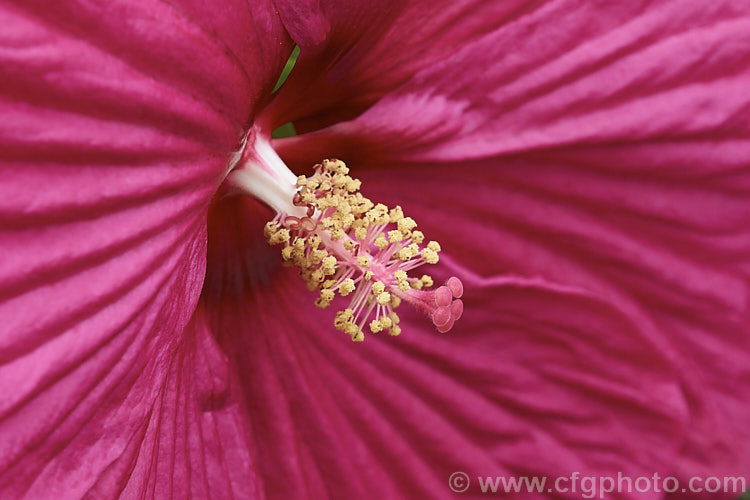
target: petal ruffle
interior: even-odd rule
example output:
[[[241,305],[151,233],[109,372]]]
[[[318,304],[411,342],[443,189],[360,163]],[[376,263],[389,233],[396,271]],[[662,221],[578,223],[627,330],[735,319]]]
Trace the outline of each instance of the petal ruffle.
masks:
[[[134,476],[130,474],[151,435],[162,400],[190,410],[192,392],[173,389],[187,369],[191,343],[183,334],[199,296],[205,270],[207,208],[260,101],[248,97],[269,93],[291,43],[267,5],[238,2],[224,10],[201,7],[202,3],[69,2],[61,5],[33,1],[0,7],[0,116],[0,175],[0,374],[0,495],[11,498],[46,497],[116,496]],[[250,34],[236,23],[253,21],[258,33]]]

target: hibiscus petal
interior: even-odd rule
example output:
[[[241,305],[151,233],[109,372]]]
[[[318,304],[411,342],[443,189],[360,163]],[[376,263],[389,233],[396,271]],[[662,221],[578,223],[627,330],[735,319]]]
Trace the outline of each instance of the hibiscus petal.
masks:
[[[733,165],[720,172],[720,160],[700,175],[690,175],[686,167],[678,178],[659,168],[658,155],[650,155],[651,169],[640,169],[640,154],[630,154],[630,147],[611,147],[606,157],[579,148],[545,152],[531,158],[521,157],[452,165],[401,168],[398,185],[382,171],[363,172],[364,184],[373,197],[390,204],[400,203],[420,224],[428,237],[440,240],[447,255],[442,258],[443,276],[460,275],[468,290],[483,280],[472,277],[514,272],[581,288],[619,311],[633,323],[632,342],[648,343],[665,357],[689,404],[689,425],[682,455],[671,467],[682,477],[732,474],[745,475],[750,457],[734,444],[750,438],[743,423],[749,407],[741,394],[750,389],[747,367],[750,356],[747,339],[750,234],[746,222],[750,216],[749,172],[735,172]],[[464,331],[463,318],[456,326],[457,334]],[[464,300],[467,312],[473,304]]]
[[[137,459],[121,460],[123,465],[132,468],[132,474],[122,494],[127,497],[150,496],[164,498],[196,496],[202,498],[263,498],[259,490],[262,483],[255,469],[255,458],[252,454],[251,430],[241,393],[237,392],[238,382],[232,378],[226,357],[217,345],[204,317],[199,309],[184,334],[184,344],[175,355],[163,360],[168,366],[161,390],[148,416],[137,435],[142,441]],[[99,487],[105,485],[111,474],[108,470],[88,493],[95,497]]]
[[[430,67],[454,54],[456,49],[504,24],[533,11],[542,1],[522,1],[484,2],[475,0],[358,2],[334,0],[304,1],[276,0],[280,14],[290,34],[301,47],[300,57],[289,79],[279,93],[272,107],[264,112],[272,116],[271,121],[277,126],[292,120],[298,132],[311,130],[353,117],[421,70]]]
[[[593,476],[620,470],[627,475],[666,474],[681,441],[686,411],[678,379],[664,358],[645,341],[634,341],[635,326],[621,313],[583,291],[525,280],[479,283],[466,290],[467,308],[460,325],[447,335],[435,332],[428,318],[402,307],[404,332],[397,340],[370,334],[362,345],[353,346],[349,338],[332,328],[333,312],[316,309],[295,272],[278,272],[269,288],[261,286],[251,300],[205,303],[214,329],[223,333],[221,342],[243,387],[257,438],[260,470],[268,497],[286,498],[355,497],[368,498],[441,498],[449,496],[447,477],[457,469],[472,473],[565,476],[576,470]]]
[[[551,2],[488,33],[478,33],[446,59],[425,68],[399,87],[392,90],[354,121],[337,124],[318,133],[276,141],[278,147],[295,165],[304,158],[340,155],[344,160],[356,158],[361,149],[385,162],[390,158],[429,160],[463,159],[535,150],[563,145],[644,141],[685,142],[685,138],[725,139],[723,150],[747,159],[747,140],[739,131],[746,131],[750,96],[744,90],[750,77],[750,44],[744,35],[750,27],[750,9],[745,2],[725,1],[709,3],[655,2],[646,9],[636,3],[621,5],[571,1]],[[361,93],[368,93],[367,85],[354,82]],[[333,107],[347,104],[344,96]]]
[[[734,444],[749,439],[744,422],[748,409],[740,388],[750,382],[746,368],[750,353],[747,336],[750,236],[745,222],[750,215],[749,193],[739,188],[749,176],[722,173],[668,180],[644,174],[624,176],[619,172],[583,167],[584,161],[561,163],[558,158],[584,158],[591,153],[560,152],[545,154],[546,162],[519,159],[470,165],[471,178],[452,165],[401,170],[400,189],[375,171],[365,176],[365,185],[386,202],[399,203],[423,225],[425,233],[443,242],[443,248],[463,266],[450,265],[453,259],[441,259],[450,274],[458,274],[467,283],[467,273],[519,272],[581,287],[624,309],[639,325],[639,332],[675,367],[690,403],[691,425],[683,453],[685,462],[673,465],[683,478],[745,472],[750,458]],[[621,155],[598,160],[615,168],[638,168],[638,160],[624,148]],[[731,393],[726,390],[727,380],[733,380]],[[413,194],[429,191],[428,199]]]
[[[258,102],[248,98],[270,90],[291,44],[266,5],[238,2],[226,10],[212,11],[200,2],[173,3],[89,2],[48,3],[31,1],[0,7],[0,116],[0,176],[0,393],[0,494],[4,497],[47,497],[116,496],[130,480],[129,490],[167,486],[165,468],[140,467],[150,454],[155,429],[166,428],[157,418],[177,407],[188,414],[184,424],[171,430],[200,429],[208,441],[208,427],[223,417],[204,414],[200,396],[212,393],[184,376],[219,362],[197,358],[207,345],[182,335],[199,296],[205,270],[207,206],[230,165]],[[248,457],[230,457],[230,446],[202,447],[191,437],[191,461],[202,455],[208,475],[232,459],[238,473],[248,472]],[[242,36],[235,22],[256,19],[257,36]],[[216,442],[229,443],[218,430]],[[268,50],[258,50],[261,37]]]
[[[272,88],[291,46],[266,2],[259,2],[251,8],[246,2],[232,1],[222,9],[215,9],[199,0],[189,0],[175,3],[118,1],[102,3],[75,1],[51,6],[42,0],[33,0],[20,5],[5,7],[2,12],[4,30],[2,34],[4,93],[23,101],[32,101],[50,107],[111,116],[114,120],[139,119],[153,125],[175,127],[192,137],[195,130],[186,129],[186,120],[195,127],[205,121],[204,128],[211,132],[219,132],[217,121],[240,127],[247,126],[261,101],[257,98]],[[145,114],[135,113],[144,107]]]
[[[423,225],[427,234],[440,240],[449,257],[442,260],[454,274],[471,273],[484,277],[512,273],[583,289],[631,321],[636,342],[647,342],[663,356],[683,391],[688,413],[673,415],[687,428],[680,453],[670,465],[681,477],[733,474],[745,475],[750,466],[750,455],[739,445],[750,438],[744,427],[748,406],[742,396],[750,387],[748,335],[750,267],[750,236],[746,222],[750,216],[750,122],[746,119],[750,106],[750,44],[746,35],[750,26],[750,10],[745,2],[688,3],[676,1],[620,4],[564,1],[549,3],[459,48],[454,56],[417,74],[354,120],[276,143],[285,160],[300,166],[311,158],[340,157],[363,179],[366,193],[379,201],[401,205]]]

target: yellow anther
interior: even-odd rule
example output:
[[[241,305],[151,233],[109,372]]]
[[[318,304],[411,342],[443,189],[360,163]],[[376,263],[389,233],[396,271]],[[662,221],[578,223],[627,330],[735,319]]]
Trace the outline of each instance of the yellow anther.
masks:
[[[424,234],[420,231],[416,230],[411,232],[411,239],[416,243],[421,244],[424,240]]]
[[[336,228],[330,231],[331,239],[335,241],[342,240],[340,239],[344,238],[345,234],[344,230],[339,228]]]
[[[363,227],[358,227],[355,231],[355,237],[359,240],[365,240],[367,236],[367,228]]]
[[[364,336],[362,331],[358,327],[352,323],[348,323],[345,327],[344,332],[351,336],[352,341],[358,341],[360,342],[364,340]]]
[[[340,174],[336,173],[332,178],[332,184],[338,188],[344,188],[348,180],[348,177],[342,174]]]
[[[290,238],[290,232],[286,229],[279,229],[269,238],[269,242],[271,245],[275,245],[283,243],[288,242]]]
[[[307,180],[306,176],[302,175],[301,175],[297,177],[297,180],[296,185],[298,188],[306,185]]]
[[[324,258],[323,258],[321,263],[323,271],[327,275],[333,275],[335,272],[335,268],[337,261],[336,257],[330,255]]]
[[[317,269],[311,273],[311,281],[315,283],[322,283],[325,278],[325,275],[323,270],[321,269]]]
[[[337,312],[334,321],[334,325],[337,329],[341,331],[345,331],[347,325],[350,324],[353,318],[353,310],[348,308]]]
[[[354,324],[350,322],[348,322],[344,327],[344,331],[348,334],[353,338],[358,334],[359,330],[359,328]]]
[[[290,246],[283,248],[281,252],[282,256],[282,258],[286,261],[290,260],[292,257],[292,255],[294,248]]]
[[[366,216],[369,221],[373,224],[378,225],[384,225],[389,223],[390,219],[389,220],[388,210],[386,206],[382,204],[377,204],[373,209],[367,212]]]
[[[381,250],[387,247],[389,243],[384,234],[379,234],[374,241],[374,245]]]
[[[411,289],[411,287],[408,281],[404,280],[399,282],[398,283],[398,289],[405,292]]]
[[[334,222],[335,227],[341,227],[343,226],[342,221],[343,214],[337,210],[331,215],[331,218]]]
[[[346,190],[351,193],[353,193],[359,190],[361,186],[361,181],[358,179],[351,179],[347,182],[346,186]]]
[[[346,278],[339,287],[339,292],[341,296],[345,296],[354,291],[356,287],[353,278]]]
[[[399,242],[403,240],[404,238],[403,234],[398,230],[390,230],[392,231],[388,231],[388,239],[392,242]]]
[[[410,217],[404,217],[398,221],[397,226],[399,230],[403,233],[407,233],[416,227],[417,223]]]
[[[370,259],[366,256],[359,256],[358,259],[358,265],[363,268],[371,266],[370,265]]]
[[[337,166],[338,168],[337,173],[344,175],[348,174],[349,172],[349,168],[342,161],[338,160],[336,160]]]
[[[424,248],[421,255],[425,262],[429,264],[435,264],[439,261],[439,257],[436,251],[429,248]]]
[[[382,306],[386,305],[390,302],[391,298],[391,294],[388,292],[381,292],[377,297],[377,303]]]
[[[328,252],[325,250],[319,249],[321,250],[315,250],[311,251],[310,256],[310,264],[315,265],[322,262],[325,257],[328,256]]]
[[[385,284],[380,281],[376,281],[372,286],[372,291],[373,295],[377,296],[384,292],[385,290]]]
[[[391,328],[393,324],[393,322],[390,317],[386,316],[382,317],[381,316],[380,323],[381,325],[384,329]]]
[[[401,332],[401,328],[397,325],[395,325],[388,330],[390,336],[398,336]]]
[[[412,258],[416,256],[419,255],[419,246],[415,243],[410,244],[406,249],[408,249]]]
[[[342,220],[342,228],[347,228],[351,227],[355,220],[355,219],[354,215],[350,213],[347,213],[343,215]],[[347,207],[348,209],[348,204]]]
[[[302,193],[300,197],[301,201],[305,204],[311,204],[315,203],[317,199],[315,194],[311,192],[305,192],[307,193]]]
[[[410,245],[402,249],[396,254],[400,259],[405,261],[409,260],[419,254],[419,247],[415,242]]]
[[[320,211],[324,211],[330,207],[334,205],[330,197],[326,196],[326,197],[317,198],[317,196],[314,202],[314,206]]]
[[[404,214],[402,208],[399,206],[397,206],[389,211],[389,218],[391,223],[397,223],[400,219],[404,218]]]
[[[400,318],[396,312],[393,312],[391,315],[392,320],[394,324],[396,324],[400,323]]]
[[[265,224],[264,229],[264,235],[267,239],[278,230],[278,222],[274,221],[270,221]]]
[[[440,252],[441,250],[441,248],[438,242],[434,241],[430,241],[426,247],[436,252]]]
[[[371,209],[374,205],[369,199],[361,195],[361,193],[357,193],[350,197],[349,201],[352,211],[355,215],[360,215],[364,214]]]
[[[339,206],[342,202],[342,198],[335,194],[329,193],[328,195],[322,198],[318,198],[318,208],[323,209],[319,206],[321,201],[325,200],[326,204],[326,208],[334,208],[338,211]]]
[[[373,333],[377,333],[383,330],[383,326],[382,326],[380,321],[378,320],[372,320],[370,323],[370,329]]]
[[[394,274],[394,278],[398,281],[400,282],[407,279],[408,277],[407,273],[405,271],[401,270],[397,270]]]
[[[320,292],[320,296],[316,302],[316,306],[321,308],[325,308],[329,306],[334,297],[334,292],[329,289],[322,289]]]
[[[424,286],[428,287],[432,287],[434,283],[432,277],[426,274],[421,276],[420,280],[423,284]]]
[[[349,169],[341,160],[333,159],[325,159],[322,163],[323,168],[329,172],[333,173],[344,174],[348,173]]]
[[[394,255],[403,261],[407,261],[411,259],[413,255],[412,254],[411,250],[407,248],[404,248],[400,250]]]
[[[326,171],[333,173],[337,171],[335,160],[329,159],[324,159],[319,165],[323,167]]]
[[[373,272],[368,270],[368,271],[365,272],[364,276],[364,280],[369,281],[370,281],[373,275]]]
[[[352,251],[355,247],[356,246],[355,242],[351,240],[348,240],[344,242],[344,248],[348,251]]]

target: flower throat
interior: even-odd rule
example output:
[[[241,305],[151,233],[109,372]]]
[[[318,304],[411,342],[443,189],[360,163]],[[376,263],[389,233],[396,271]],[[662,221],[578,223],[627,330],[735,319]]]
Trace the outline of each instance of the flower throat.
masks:
[[[266,142],[265,147],[256,148],[256,161],[250,160],[229,175],[230,183],[267,203],[278,211],[276,217],[265,225],[265,237],[271,245],[280,247],[284,264],[297,267],[309,290],[318,292],[317,307],[327,308],[340,296],[350,300],[348,306],[338,311],[333,326],[349,335],[353,341],[363,341],[366,328],[373,333],[386,332],[393,336],[401,334],[400,319],[395,310],[404,300],[427,314],[439,332],[448,332],[463,313],[462,282],[453,276],[444,285],[433,289],[433,279],[427,274],[410,276],[410,272],[424,265],[438,263],[441,246],[435,241],[427,242],[413,218],[405,216],[400,206],[390,209],[381,203],[375,204],[359,192],[361,182],[349,176],[349,170],[341,160],[326,160],[314,166],[314,173],[311,177],[299,176],[291,183],[292,174]]]

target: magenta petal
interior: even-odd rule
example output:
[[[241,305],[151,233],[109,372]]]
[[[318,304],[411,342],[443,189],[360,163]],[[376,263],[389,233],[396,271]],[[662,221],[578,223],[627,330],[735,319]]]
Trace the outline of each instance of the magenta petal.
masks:
[[[270,288],[261,287],[251,300],[206,305],[232,364],[239,371],[259,446],[258,463],[269,498],[444,498],[449,474],[459,469],[479,473],[558,476],[578,470],[594,475],[620,470],[631,475],[666,473],[677,454],[688,416],[678,377],[660,353],[641,337],[626,315],[582,291],[521,280],[495,284],[474,283],[465,293],[472,306],[448,336],[436,334],[428,318],[402,306],[403,332],[397,340],[372,334],[353,349],[349,337],[330,328],[334,312],[313,307],[314,294],[305,291],[294,271],[277,273]]]
[[[276,100],[272,114],[277,120],[294,121],[297,129],[305,131],[329,125],[340,119],[351,118],[425,68],[433,67],[456,53],[457,49],[503,25],[527,14],[534,9],[534,3],[517,0],[498,2],[486,2],[474,0],[411,0],[407,2],[384,1],[314,0],[275,0],[289,33],[301,47],[301,56],[290,78]]]
[[[467,297],[475,287],[483,287],[487,277],[513,272],[584,290],[616,309],[634,325],[632,342],[647,342],[666,359],[689,402],[682,453],[671,462],[672,471],[685,478],[695,475],[722,475],[750,468],[750,454],[734,444],[750,439],[743,421],[750,410],[746,399],[724,389],[729,379],[736,390],[750,380],[745,374],[750,361],[747,290],[750,283],[750,231],[746,223],[750,214],[750,172],[730,148],[700,142],[684,144],[678,151],[667,144],[645,144],[631,147],[573,148],[481,162],[401,168],[398,189],[387,176],[374,171],[361,175],[373,198],[401,206],[416,219],[427,236],[439,240],[445,252],[441,260],[444,275],[461,276]],[[466,299],[467,311],[454,329],[455,336],[470,331],[465,320],[473,309],[483,307]],[[491,308],[505,309],[505,302],[497,298]],[[544,311],[529,311],[529,322]],[[555,309],[567,318],[573,312]],[[599,331],[606,336],[610,331],[603,327]],[[711,422],[724,422],[718,429]]]
[[[50,494],[80,496],[122,455],[132,453],[129,440],[138,438],[139,427],[159,394],[159,381],[198,297],[205,264],[205,233],[189,218],[172,222],[172,227],[156,224],[142,228],[120,215],[94,219],[100,224],[70,223],[64,226],[13,231],[13,238],[4,230],[1,244],[13,259],[4,261],[2,271],[1,340],[0,389],[4,395],[0,402],[0,439],[5,444],[0,452],[0,492],[15,499],[28,490],[30,497]],[[167,200],[132,212],[141,214],[147,207],[173,217]],[[64,473],[76,478],[75,487],[59,482],[59,475]],[[104,230],[117,227],[121,240]],[[119,490],[123,483],[109,485],[110,492]],[[71,464],[84,464],[71,471]]]
[[[183,346],[173,354],[160,387],[160,398],[156,401],[148,419],[142,422],[142,433],[136,437],[140,440],[140,451],[133,457],[128,457],[132,468],[123,495],[127,497],[138,497],[147,492],[156,498],[263,498],[262,483],[256,468],[252,431],[239,385],[226,357],[220,349],[199,310],[186,330]],[[106,486],[112,475],[109,471],[99,479],[92,492],[98,493],[99,486]]]
[[[540,3],[536,10],[464,46],[441,64],[425,69],[351,121],[276,143],[286,159],[300,165],[306,157],[342,157],[362,179],[372,198],[404,208],[446,250],[440,264],[463,279],[467,293],[490,277],[511,273],[583,290],[612,308],[634,327],[631,333],[621,331],[624,343],[648,344],[671,369],[673,389],[686,400],[685,418],[678,418],[685,436],[674,436],[676,454],[665,464],[678,476],[741,474],[750,469],[750,453],[737,443],[750,442],[747,426],[750,358],[748,294],[750,287],[750,120],[750,46],[745,42],[750,23],[750,7],[744,2],[661,2],[620,4],[564,1]],[[559,322],[584,320],[589,314],[556,309]],[[475,305],[466,299],[466,312],[449,339],[460,334]],[[546,312],[541,307],[518,316],[530,321]],[[607,338],[615,327],[603,326],[596,329]],[[505,309],[501,300],[486,307]],[[634,373],[640,381],[651,375]]]
[[[222,142],[228,140],[237,141],[240,129],[248,125],[261,95],[273,86],[290,47],[278,20],[266,2],[254,2],[252,8],[246,2],[231,0],[218,10],[196,0],[184,0],[169,3],[150,1],[135,3],[120,0],[99,4],[77,0],[58,4],[52,8],[44,0],[31,0],[18,6],[0,8],[0,22],[4,27],[0,40],[0,63],[4,83],[1,97],[34,105],[117,122],[150,125],[176,134]],[[229,127],[233,128],[221,139],[216,134]],[[250,24],[256,31],[246,29]]]
[[[214,247],[210,274],[221,273],[230,260],[253,285],[251,291],[234,281],[223,280],[228,293],[205,295],[206,313],[245,395],[257,445],[257,464],[265,493],[272,498],[444,498],[451,472],[560,476],[576,471],[592,475],[610,474],[613,469],[632,476],[671,472],[690,418],[680,375],[671,365],[667,354],[655,348],[643,327],[644,317],[629,318],[629,309],[620,309],[584,289],[517,277],[487,278],[459,269],[446,248],[444,272],[463,275],[467,310],[448,336],[436,333],[429,318],[405,305],[399,308],[404,332],[397,339],[372,334],[355,347],[347,336],[332,328],[334,311],[314,308],[314,294],[306,291],[295,271],[286,268],[265,277],[253,266],[267,257],[268,246],[248,247],[236,254],[231,248],[242,249],[250,218],[217,211],[211,225],[213,235],[235,236]],[[426,232],[442,226],[442,218],[422,220]],[[368,181],[380,195],[389,178],[382,176],[381,183]],[[241,214],[244,204],[229,200]],[[222,233],[221,224],[237,229]]]
[[[279,142],[289,160],[335,156],[357,165],[361,156],[384,164],[395,158],[418,160],[466,159],[572,145],[646,142],[684,145],[684,137],[714,139],[717,132],[731,135],[734,142],[723,146],[733,150],[738,159],[746,158],[748,122],[743,118],[750,107],[750,95],[744,91],[750,80],[750,47],[742,42],[750,26],[750,8],[746,3],[726,0],[710,3],[657,1],[647,5],[566,1],[538,3],[535,9],[488,32],[479,32],[447,57],[424,68],[402,85],[393,87],[359,117],[313,134]],[[346,105],[345,96],[330,105]]]
[[[206,265],[206,210],[230,164],[258,102],[252,99],[272,86],[289,43],[274,16],[250,11],[244,1],[227,10],[200,8],[200,3],[71,2],[54,4],[33,1],[0,7],[0,151],[0,344],[0,494],[3,498],[38,497],[115,497],[126,487],[144,495],[172,484],[172,466],[152,460],[163,406],[173,404],[172,423],[192,411],[185,425],[174,423],[175,434],[200,431],[189,419],[211,420],[188,403],[194,387],[209,402],[213,397],[203,373],[200,382],[184,379],[196,366],[214,361],[185,359],[192,351],[184,330],[198,301]],[[254,17],[262,40],[233,24]],[[189,462],[208,461],[209,453],[194,447]],[[244,482],[250,478],[247,457],[237,459]],[[134,474],[136,464],[148,473]],[[199,355],[209,357],[202,342]]]

